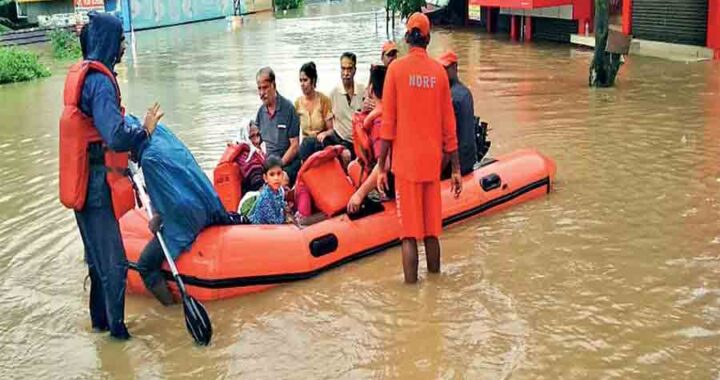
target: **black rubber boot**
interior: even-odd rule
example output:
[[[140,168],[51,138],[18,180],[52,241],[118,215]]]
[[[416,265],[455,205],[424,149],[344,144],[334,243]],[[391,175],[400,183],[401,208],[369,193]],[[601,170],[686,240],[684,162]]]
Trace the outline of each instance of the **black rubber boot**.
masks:
[[[174,299],[172,294],[169,289],[166,282],[164,281],[159,281],[156,285],[149,289],[150,291],[160,303],[164,305],[164,306],[168,306],[176,303]]]
[[[131,337],[124,323],[120,322],[115,327],[110,329],[110,336],[115,339],[117,340],[124,341],[129,340]]]

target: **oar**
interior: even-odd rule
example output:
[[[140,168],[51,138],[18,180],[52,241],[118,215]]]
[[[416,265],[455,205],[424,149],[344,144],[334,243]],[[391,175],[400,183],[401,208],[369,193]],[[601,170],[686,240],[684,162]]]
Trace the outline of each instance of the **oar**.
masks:
[[[208,314],[204,306],[194,298],[188,295],[183,282],[180,276],[173,260],[159,230],[156,235],[161,245],[164,254],[182,297],[185,320],[187,329],[197,344],[202,345],[208,345],[212,337],[212,325]],[[144,181],[139,178],[139,174],[137,169],[133,164],[132,176],[141,200],[147,212],[149,218],[152,219],[153,213],[149,198],[146,193],[144,186]]]

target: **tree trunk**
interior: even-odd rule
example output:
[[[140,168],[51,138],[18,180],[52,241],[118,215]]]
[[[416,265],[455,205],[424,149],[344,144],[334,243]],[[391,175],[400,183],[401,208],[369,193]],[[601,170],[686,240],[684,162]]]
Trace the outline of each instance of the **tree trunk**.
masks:
[[[595,16],[594,25],[595,41],[594,56],[590,66],[589,83],[590,87],[610,87],[614,85],[615,79],[621,65],[621,54],[606,52],[608,36],[609,12],[609,0],[595,0]]]
[[[394,36],[395,27],[395,24],[396,12],[395,8],[393,8],[392,13],[392,26],[391,30],[392,30]],[[391,40],[394,38],[390,38]]]
[[[389,36],[389,26],[390,20],[389,22],[390,16],[390,14],[391,0],[386,0],[386,36]]]

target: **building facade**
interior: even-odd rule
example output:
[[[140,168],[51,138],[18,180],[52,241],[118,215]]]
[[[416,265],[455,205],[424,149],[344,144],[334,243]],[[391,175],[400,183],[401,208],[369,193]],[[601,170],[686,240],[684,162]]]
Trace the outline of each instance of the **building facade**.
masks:
[[[720,58],[720,0],[610,0],[611,10],[611,24],[616,23],[624,33],[638,39],[690,45],[705,46],[714,50],[716,59]],[[594,0],[468,0],[468,17],[469,21],[478,23],[491,32],[508,33],[512,39],[527,40],[538,39],[569,42],[571,34],[593,34]]]
[[[684,0],[680,2],[668,0],[624,0],[623,4],[622,23],[623,32],[636,38],[657,41],[690,45],[705,46],[713,50],[716,59],[720,58],[720,0]]]
[[[116,14],[122,19],[125,31],[148,29],[222,18],[233,15],[237,6],[243,14],[272,10],[274,0],[103,0],[16,0],[19,16],[32,23],[38,22],[38,18],[67,14],[72,15],[75,11],[75,2],[98,4],[108,12],[112,12]]]

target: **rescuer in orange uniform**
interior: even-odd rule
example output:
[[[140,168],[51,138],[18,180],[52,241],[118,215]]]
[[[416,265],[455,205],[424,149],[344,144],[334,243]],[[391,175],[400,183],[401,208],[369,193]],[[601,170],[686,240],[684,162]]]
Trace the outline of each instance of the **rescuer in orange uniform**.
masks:
[[[440,175],[443,153],[450,155],[452,169],[451,190],[457,198],[462,190],[454,112],[447,74],[443,66],[428,56],[426,48],[430,41],[430,21],[423,13],[415,13],[408,18],[405,40],[410,47],[409,54],[396,60],[389,66],[384,85],[383,98],[383,120],[380,137],[383,141],[379,161],[378,189],[383,193],[388,187],[385,161],[392,146],[392,170],[395,176],[396,200],[401,224],[403,267],[406,284],[417,282],[418,260],[417,239],[424,239],[428,271],[434,273],[440,272],[440,248],[438,238],[442,228],[440,185]]]

